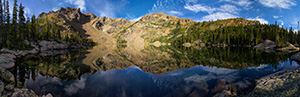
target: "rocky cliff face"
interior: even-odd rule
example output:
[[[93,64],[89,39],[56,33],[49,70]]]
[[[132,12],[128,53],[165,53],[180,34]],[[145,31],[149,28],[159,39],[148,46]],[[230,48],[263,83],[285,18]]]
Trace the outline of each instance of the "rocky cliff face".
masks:
[[[114,19],[107,17],[96,17],[98,18],[94,19],[91,23],[93,27],[99,30],[109,34],[115,33],[130,25],[134,23],[135,22],[124,20],[126,19]]]

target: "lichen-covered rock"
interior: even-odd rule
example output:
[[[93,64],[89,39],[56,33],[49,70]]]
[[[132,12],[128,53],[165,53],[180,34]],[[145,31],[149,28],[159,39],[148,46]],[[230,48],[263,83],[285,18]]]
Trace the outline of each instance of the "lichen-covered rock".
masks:
[[[300,69],[299,67],[297,68],[292,68],[283,70],[267,76],[259,79],[257,80],[256,81],[257,84],[253,91],[244,96],[255,97],[299,97],[300,95]]]
[[[0,79],[0,96],[2,96],[2,92],[4,91],[4,87],[5,85]]]
[[[14,85],[10,84],[9,84],[5,86],[5,89],[9,91],[13,91],[15,87]]]
[[[11,97],[38,97],[34,92],[34,91],[27,89],[20,89],[16,88],[15,87],[14,92]]]
[[[7,69],[13,68],[15,66],[15,62],[14,64],[15,60],[13,60],[17,57],[16,56],[11,54],[1,54],[0,57],[0,67]]]
[[[2,81],[9,82],[10,83],[14,83],[14,80],[15,78],[13,74],[7,70],[5,70],[5,69],[0,67],[0,72]]]

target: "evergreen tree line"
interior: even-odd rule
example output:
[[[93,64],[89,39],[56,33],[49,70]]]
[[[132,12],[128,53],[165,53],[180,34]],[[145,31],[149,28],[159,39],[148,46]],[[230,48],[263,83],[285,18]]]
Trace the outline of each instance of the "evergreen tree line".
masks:
[[[0,44],[1,42],[0,47],[11,49],[11,48],[18,49],[22,49],[26,48],[26,46],[24,42],[25,40],[29,41],[46,40],[61,40],[82,44],[87,41],[87,40],[81,37],[78,32],[69,35],[68,31],[63,38],[60,31],[60,26],[56,24],[54,20],[50,21],[47,16],[45,19],[36,19],[36,15],[32,15],[31,20],[30,17],[25,18],[24,13],[25,13],[24,8],[24,7],[21,2],[19,6],[17,3],[17,0],[14,0],[13,8],[12,19],[11,18],[9,7],[9,1],[7,0],[0,0]]]
[[[284,46],[284,42],[289,42],[293,44],[297,44],[300,40],[300,34],[296,33],[293,32],[293,28],[292,27],[288,30],[282,27],[281,27],[276,23],[274,24],[263,24],[247,25],[231,26],[220,28],[214,30],[210,30],[202,31],[198,26],[194,25],[190,27],[186,30],[185,34],[183,34],[174,41],[173,40],[173,44],[179,44],[188,43],[186,42],[192,43],[197,40],[200,40],[205,43],[211,42],[216,43],[220,43],[232,45],[234,44],[237,45],[241,44],[250,45],[255,45],[264,40],[268,39],[276,42],[276,45],[280,47]],[[177,31],[182,31],[179,29],[185,29],[183,28],[175,28],[173,31],[176,31],[174,33],[178,33]]]

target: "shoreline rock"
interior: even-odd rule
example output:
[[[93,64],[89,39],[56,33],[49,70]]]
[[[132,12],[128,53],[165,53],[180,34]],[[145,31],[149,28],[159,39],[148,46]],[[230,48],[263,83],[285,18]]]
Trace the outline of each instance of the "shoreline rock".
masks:
[[[63,41],[49,41],[41,40],[43,41],[39,41],[36,43],[32,42],[28,43],[27,44],[34,48],[31,50],[27,50],[23,51],[17,50],[11,50],[3,48],[0,51],[3,54],[0,54],[0,96],[13,97],[37,97],[39,96],[34,93],[34,91],[24,88],[20,88],[14,87],[14,79],[15,79],[14,75],[10,72],[7,70],[12,68],[15,66],[16,58],[23,57],[21,56],[35,55],[39,54],[41,56],[54,56],[56,55],[68,53],[70,49],[84,49],[88,48],[84,46]],[[52,97],[51,93],[46,95],[48,97]]]
[[[283,43],[289,46],[281,48],[276,48],[276,43],[274,41],[268,40],[266,40],[262,42],[253,47],[254,48],[259,50],[272,51],[270,52],[279,51],[287,51],[292,52],[299,51],[300,49],[300,48],[299,48],[288,42]]]
[[[290,68],[282,70],[272,74],[256,80],[256,85],[254,89],[250,92],[243,96],[250,97],[248,96],[253,97],[251,96],[258,97],[281,97],[288,96],[299,97],[300,95],[300,90],[299,92],[300,86],[300,67],[296,67],[298,68]]]

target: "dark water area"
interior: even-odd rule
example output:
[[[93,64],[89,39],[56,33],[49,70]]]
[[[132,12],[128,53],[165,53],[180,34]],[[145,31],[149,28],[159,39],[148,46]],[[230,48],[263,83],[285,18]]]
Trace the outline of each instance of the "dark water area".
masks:
[[[162,97],[166,96],[185,97],[195,96],[200,97],[213,96],[222,92],[225,90],[235,92],[239,95],[243,94],[252,89],[255,84],[254,80],[275,72],[286,68],[297,67],[298,63],[288,58],[294,53],[280,52],[266,52],[243,48],[199,48],[173,47],[169,46],[157,47],[152,46],[141,51],[131,52],[125,48],[113,50],[109,52],[101,54],[107,49],[101,49],[72,52],[64,55],[46,56],[48,57],[36,56],[29,56],[18,59],[16,68],[11,70],[16,77],[17,86],[24,86],[35,91],[40,96],[50,93],[56,97],[143,97]]]

